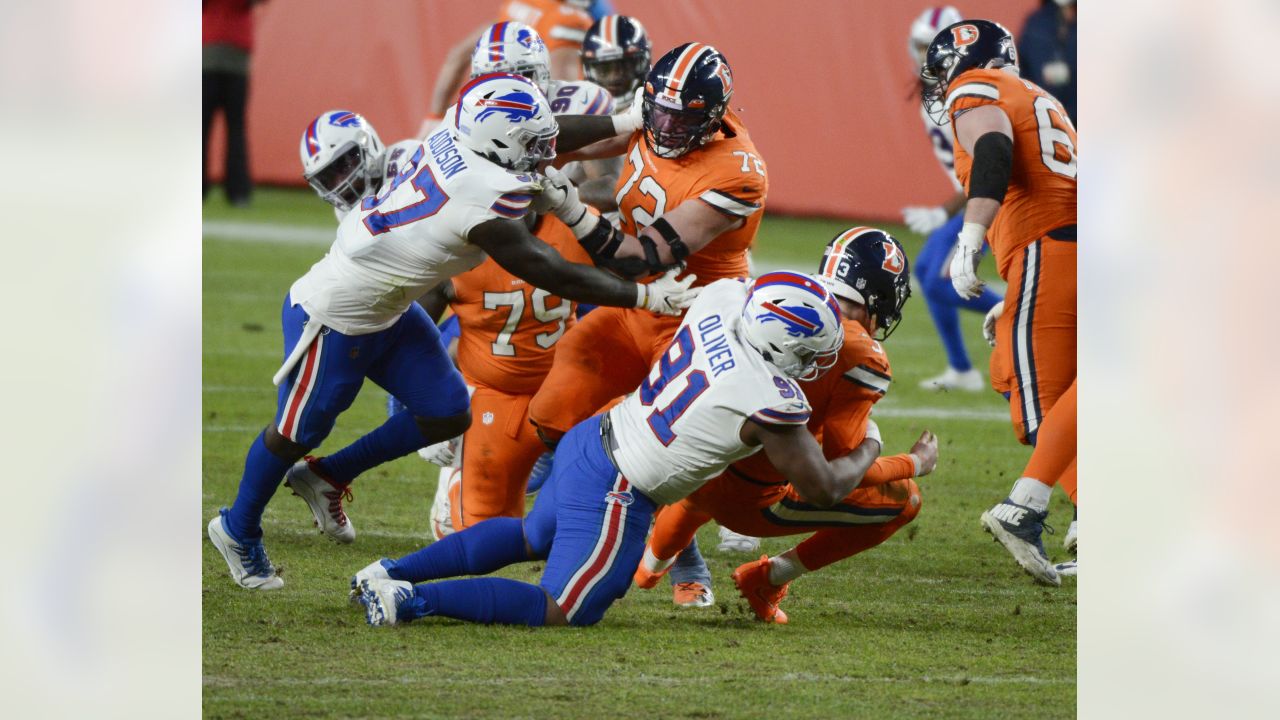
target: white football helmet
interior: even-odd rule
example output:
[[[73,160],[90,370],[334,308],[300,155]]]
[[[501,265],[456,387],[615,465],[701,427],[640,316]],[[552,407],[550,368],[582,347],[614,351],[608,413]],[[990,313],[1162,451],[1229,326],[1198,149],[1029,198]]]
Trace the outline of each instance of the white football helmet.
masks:
[[[964,19],[954,6],[943,6],[925,9],[913,22],[910,31],[908,49],[914,67],[918,69],[924,63],[927,50],[934,39],[941,30]]]
[[[518,172],[533,172],[543,163],[555,158],[555,141],[559,128],[544,94],[526,77],[508,74],[491,74],[477,77],[461,89],[455,112],[455,133],[458,141],[467,148],[503,167]]]
[[[493,73],[506,73],[523,76],[533,81],[545,95],[549,93],[551,81],[549,52],[544,42],[534,29],[520,22],[508,21],[489,26],[481,35],[471,57],[471,78]]]
[[[835,363],[845,340],[840,311],[835,299],[821,282],[807,275],[786,271],[763,274],[753,282],[740,317],[743,338],[770,363],[788,377],[806,381],[818,378]]]
[[[385,148],[371,124],[359,114],[345,110],[331,110],[320,114],[306,128],[301,139],[300,154],[305,179],[322,199],[344,212],[351,209],[367,192],[375,192],[381,184],[385,163]]]

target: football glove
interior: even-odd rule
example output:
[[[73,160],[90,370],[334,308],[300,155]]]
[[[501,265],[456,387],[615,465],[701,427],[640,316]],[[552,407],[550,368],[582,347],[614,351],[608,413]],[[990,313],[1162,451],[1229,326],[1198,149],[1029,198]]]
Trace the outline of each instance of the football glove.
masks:
[[[985,284],[977,277],[976,272],[985,238],[986,229],[982,224],[966,222],[959,234],[957,246],[951,260],[949,271],[953,287],[962,298],[971,299],[980,296]]]
[[[436,443],[423,448],[418,451],[419,456],[428,462],[435,464],[443,468],[453,466],[457,458],[456,453],[459,437]]]
[[[626,112],[612,116],[614,131],[615,136],[625,136],[630,135],[643,127],[644,86],[636,89],[632,104]]]
[[[678,316],[695,301],[702,289],[690,287],[697,275],[690,274],[677,282],[676,277],[683,269],[673,267],[656,280],[647,284],[638,284],[637,308],[643,307],[657,314]]]
[[[990,346],[994,348],[996,344],[996,339],[995,326],[998,319],[1002,316],[1004,309],[1004,301],[1002,300],[992,307],[985,317],[983,323],[983,336]]]
[[[946,223],[948,216],[945,209],[941,206],[927,207],[912,206],[903,208],[902,212],[905,222],[912,231],[922,235],[927,235]]]
[[[575,219],[580,213],[581,203],[578,198],[577,188],[561,170],[553,167],[548,167],[540,181],[541,191],[531,204],[531,209],[540,214],[553,213],[562,218],[571,211]]]

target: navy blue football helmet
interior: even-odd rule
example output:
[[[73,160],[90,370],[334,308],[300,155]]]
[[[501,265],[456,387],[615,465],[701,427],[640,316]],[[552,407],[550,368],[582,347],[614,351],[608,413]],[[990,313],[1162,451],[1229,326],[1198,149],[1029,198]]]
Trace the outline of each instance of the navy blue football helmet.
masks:
[[[643,117],[646,142],[653,153],[662,158],[676,158],[711,140],[719,129],[733,91],[732,73],[726,58],[712,46],[694,42],[682,45],[666,53],[652,68],[645,83]]]
[[[608,90],[618,102],[629,105],[636,89],[643,83],[649,71],[651,58],[651,43],[643,27],[638,20],[624,15],[607,15],[596,21],[586,33],[581,52],[581,60],[586,78]]]
[[[1013,36],[1005,27],[996,22],[985,20],[963,20],[943,28],[929,46],[920,73],[922,84],[922,100],[925,110],[936,123],[944,125],[947,119],[945,103],[947,89],[953,79],[972,68],[995,68],[1018,65],[1017,51]]]
[[[909,264],[906,253],[898,240],[884,231],[868,227],[855,227],[837,234],[826,246],[817,276],[825,282],[832,295],[866,306],[874,320],[877,340],[884,340],[894,331],[901,320],[903,307],[911,294]]]

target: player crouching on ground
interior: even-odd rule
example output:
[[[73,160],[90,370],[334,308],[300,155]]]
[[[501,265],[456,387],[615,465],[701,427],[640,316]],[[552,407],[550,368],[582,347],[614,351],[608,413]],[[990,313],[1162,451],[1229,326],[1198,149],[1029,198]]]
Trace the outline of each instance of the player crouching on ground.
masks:
[[[573,427],[560,444],[551,476],[524,524],[516,518],[497,518],[476,525],[403,558],[373,562],[352,579],[353,590],[366,607],[366,618],[372,625],[388,625],[428,616],[452,617],[473,622],[527,625],[593,625],[628,588],[632,573],[642,555],[652,515],[658,506],[681,501],[736,460],[762,449],[788,481],[805,483],[832,504],[855,488],[868,464],[879,454],[879,442],[869,437],[850,455],[829,462],[805,426],[811,410],[795,380],[831,368],[843,344],[840,308],[819,280],[797,273],[775,272],[748,284],[727,278],[708,286],[687,312],[669,348],[640,387],[621,404]],[[491,577],[423,583],[444,578],[489,573],[510,564],[545,558],[547,564],[539,585]]]
[[[891,379],[889,362],[879,341],[885,339],[897,326],[910,291],[907,259],[900,242],[881,230],[858,226],[837,235],[826,247],[818,272],[837,301],[843,318],[844,342],[833,370],[816,377],[800,377],[800,386],[812,409],[807,429],[822,440],[822,452],[827,459],[849,456],[862,479],[850,493],[837,499],[825,494],[830,487],[803,477],[792,482],[763,454],[752,455],[729,466],[726,472],[659,514],[650,543],[633,578],[640,587],[653,587],[670,565],[676,553],[693,539],[698,528],[712,519],[738,533],[760,537],[778,537],[817,532],[787,552],[741,565],[732,578],[761,621],[786,624],[788,617],[779,606],[792,579],[879,545],[916,517],[921,507],[920,491],[913,479],[930,473],[937,463],[937,440],[926,429],[908,454],[879,458],[858,450],[869,437],[880,444],[879,432],[870,416],[874,404],[887,392]]]

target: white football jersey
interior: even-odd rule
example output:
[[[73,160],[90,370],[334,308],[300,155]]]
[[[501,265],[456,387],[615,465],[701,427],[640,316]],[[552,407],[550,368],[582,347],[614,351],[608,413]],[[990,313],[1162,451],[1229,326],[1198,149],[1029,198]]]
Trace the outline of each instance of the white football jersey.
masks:
[[[951,131],[935,123],[921,105],[920,110],[922,119],[936,158],[957,192],[963,190],[963,187],[956,178],[954,164],[954,149]]]
[[[398,174],[374,196],[367,197],[340,221],[336,240],[325,257],[291,286],[291,298],[322,324],[346,335],[367,334],[389,328],[412,303],[441,282],[476,266],[486,258],[481,248],[467,243],[467,236],[476,225],[495,218],[520,219],[527,213],[537,186],[534,176],[510,172],[457,143],[449,126],[443,126],[415,146],[400,163]]]
[[[551,82],[548,97],[553,114],[560,115],[564,114],[611,115],[615,110],[615,101],[611,94],[601,86],[586,80],[566,81],[556,80]]]
[[[669,504],[688,496],[735,461],[760,449],[743,444],[738,433],[748,419],[764,424],[804,425],[810,417],[810,407],[801,389],[740,338],[738,326],[749,287],[738,280],[726,279],[709,284],[687,312],[672,344],[639,389],[608,413],[617,447],[613,454],[622,474],[656,503]]]
[[[409,139],[400,141],[387,148],[385,152],[386,161],[383,176],[383,186],[394,181],[402,166],[414,152],[420,143],[416,140]],[[334,206],[334,212],[336,219],[340,222],[350,210],[344,211]]]

